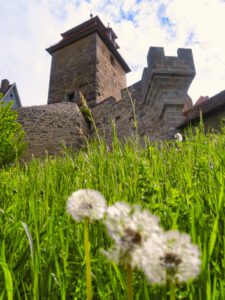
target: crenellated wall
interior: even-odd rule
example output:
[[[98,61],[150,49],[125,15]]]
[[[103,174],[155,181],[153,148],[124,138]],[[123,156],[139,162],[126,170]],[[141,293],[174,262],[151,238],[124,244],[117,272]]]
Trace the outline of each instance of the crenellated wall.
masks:
[[[176,128],[183,119],[183,115],[182,111],[184,106],[186,96],[190,85],[195,75],[195,70],[192,52],[190,49],[178,49],[177,53],[178,57],[164,56],[164,49],[160,47],[151,47],[147,57],[148,67],[144,70],[142,78],[142,106],[141,110],[144,111],[142,118],[144,127],[147,122],[145,114],[149,115],[154,120],[153,123],[158,123],[160,128],[158,138],[166,138],[173,134],[174,134]],[[147,111],[144,107],[148,107]]]
[[[148,136],[151,139],[164,139],[169,138],[175,133],[176,127],[180,124],[183,119],[183,108],[188,89],[195,75],[195,69],[191,49],[178,49],[178,57],[164,56],[164,49],[160,47],[150,47],[147,59],[148,66],[143,71],[142,80],[121,91],[121,100],[117,102],[111,98],[107,99],[92,110],[94,118],[101,134],[105,136],[107,141],[110,142],[112,135],[112,119],[116,126],[118,136],[122,139],[133,134],[136,130],[134,121],[136,120],[138,125],[137,131],[140,137]]]

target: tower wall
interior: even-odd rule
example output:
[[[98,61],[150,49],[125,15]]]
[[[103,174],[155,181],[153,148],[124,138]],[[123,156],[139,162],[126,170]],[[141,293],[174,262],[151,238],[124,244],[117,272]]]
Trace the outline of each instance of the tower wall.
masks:
[[[76,102],[78,99],[77,95],[79,91],[81,91],[91,106],[95,101],[98,88],[96,82],[96,33],[85,37],[58,50],[52,54],[52,60],[50,77],[49,88],[48,104],[57,103],[67,101]],[[74,92],[74,97],[71,96]]]
[[[107,98],[113,97],[117,100],[121,100],[121,90],[126,87],[126,74],[125,72],[115,57],[102,40],[98,34],[96,40],[96,54],[97,58],[96,73],[96,79],[98,88],[97,103],[98,103]]]
[[[180,124],[184,117],[182,112],[189,87],[195,75],[195,68],[191,49],[178,48],[177,57],[169,56],[165,56],[163,47],[151,47],[147,57],[148,67],[144,69],[142,80],[142,98],[141,105],[143,130],[148,131],[148,120],[152,120],[153,124],[159,124],[159,130],[156,130],[154,134],[156,138],[167,138],[174,134],[178,125]]]
[[[52,60],[50,77],[49,88],[48,104],[58,103],[66,101],[74,102],[79,105],[79,91],[83,94],[89,106],[92,107],[109,97],[113,97],[118,100],[121,99],[121,89],[126,88],[126,73],[114,55],[101,38],[95,31],[93,33],[59,49],[52,54]]]

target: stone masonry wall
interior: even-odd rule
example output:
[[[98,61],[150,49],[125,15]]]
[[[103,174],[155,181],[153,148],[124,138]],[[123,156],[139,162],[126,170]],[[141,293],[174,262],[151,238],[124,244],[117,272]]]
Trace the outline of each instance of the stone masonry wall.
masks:
[[[97,103],[98,103],[109,97],[113,97],[118,100],[122,99],[121,98],[121,90],[126,87],[126,74],[125,72],[117,60],[99,36],[97,33],[96,47],[97,49],[97,54],[96,81],[99,88],[99,94],[97,98]]]
[[[60,49],[53,53],[52,59],[49,88],[48,104],[57,103],[68,101],[67,95],[74,93],[76,94],[81,91],[89,103],[95,102],[96,95],[98,88],[96,85],[95,75],[96,73],[96,34],[92,34],[83,38],[75,43],[66,46]]]
[[[214,110],[212,114],[206,114],[202,116],[203,120],[205,133],[212,132],[220,132],[222,126],[223,128],[225,124],[225,108],[221,106],[220,110],[215,111]],[[199,114],[199,118],[189,124],[190,125],[195,126],[199,126],[199,120],[200,116]],[[184,132],[182,131],[186,128],[182,128],[181,132]]]
[[[93,33],[85,37],[56,51],[52,55],[52,59],[49,89],[48,104],[64,102],[65,101],[69,101],[69,95],[75,94],[72,101],[79,105],[79,91],[83,94],[90,107],[92,107],[103,100],[111,96],[121,100],[121,89],[126,88],[126,73],[103,41],[97,33]]]
[[[107,99],[92,109],[92,113],[98,129],[100,135],[103,136],[108,144],[111,144],[113,137],[114,125],[118,136],[120,140],[123,140],[130,136],[136,132],[135,127],[135,112],[134,114],[135,105],[136,104],[132,105],[132,101],[134,101],[134,91],[132,94],[132,89],[123,89],[122,92],[122,100],[118,101],[115,98],[111,97]],[[93,127],[92,129],[92,134],[95,134]]]
[[[142,80],[126,89],[122,90],[122,96],[121,100],[117,102],[111,98],[107,99],[102,103],[93,108],[92,112],[100,133],[104,135],[109,143],[112,138],[112,120],[114,121],[119,138],[125,138],[137,132],[140,137],[146,136],[153,140],[170,138],[175,132],[177,125],[183,120],[183,107],[189,86],[195,75],[195,69],[191,50],[187,49],[178,49],[178,57],[165,57],[163,48],[151,47],[149,51],[147,59],[148,63],[148,67],[144,69],[143,73]],[[135,125],[135,120],[137,121],[138,127],[136,132]]]
[[[225,111],[224,109],[220,109],[222,110],[216,112],[216,113],[209,115],[203,117],[204,127],[206,132],[219,132],[221,128],[221,126],[224,127],[225,123]]]
[[[164,56],[164,49],[159,47],[151,47],[147,57],[148,67],[144,70],[142,78],[143,88],[142,109],[143,115],[142,117],[143,121],[143,126],[148,126],[147,118],[151,118],[154,124],[159,125],[159,130],[154,134],[156,138],[167,138],[174,134],[177,126],[183,120],[183,114],[182,112],[188,89],[195,75],[195,70],[192,53],[191,49],[178,49],[177,53],[177,57]],[[155,133],[156,130],[153,128]]]
[[[37,157],[41,157],[45,155],[46,152],[51,155],[57,154],[61,153],[63,144],[69,148],[78,149],[84,145],[84,137],[87,137],[89,132],[87,126],[79,109],[76,104],[72,103],[57,103],[59,104],[25,107],[18,108],[18,120],[22,125],[25,131],[25,138],[28,143],[28,149],[24,155],[24,159],[28,159],[33,155]]]
[[[161,138],[161,133],[160,129],[163,123],[156,119],[156,121],[154,117],[150,111],[146,111],[146,105],[142,108],[139,102],[137,101],[141,99],[136,95],[141,93],[136,88],[140,87],[141,81],[139,83],[126,89],[122,90],[122,99],[118,102],[113,98],[107,99],[100,104],[92,110],[93,117],[96,121],[96,124],[100,135],[105,137],[107,143],[111,144],[113,136],[114,126],[116,130],[117,135],[120,140],[125,140],[130,137],[137,134],[141,139],[147,136],[151,139],[155,140]],[[92,134],[95,135],[94,130],[92,127]]]

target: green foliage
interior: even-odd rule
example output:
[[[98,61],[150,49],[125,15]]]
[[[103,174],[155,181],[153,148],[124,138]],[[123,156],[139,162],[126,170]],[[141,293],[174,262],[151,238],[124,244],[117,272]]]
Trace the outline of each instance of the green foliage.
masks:
[[[65,207],[69,195],[77,189],[90,188],[101,191],[110,204],[120,200],[138,204],[160,217],[162,226],[167,229],[175,228],[190,234],[192,241],[198,245],[201,252],[202,270],[196,281],[183,284],[176,292],[177,299],[206,300],[225,300],[225,185],[225,154],[224,150],[225,134],[205,136],[198,130],[195,137],[189,133],[184,143],[170,142],[146,143],[145,147],[141,147],[136,141],[122,145],[116,140],[109,151],[104,142],[100,141],[87,145],[87,149],[65,157],[54,159],[48,158],[44,161],[34,160],[28,165],[22,167],[16,166],[0,170],[0,299],[12,298],[17,299],[85,299],[85,265],[83,239],[83,226],[74,222],[66,212]],[[108,249],[111,242],[101,223],[90,224],[91,258],[94,299],[125,300],[126,290],[126,274],[113,264],[109,264],[99,251],[100,248]],[[136,271],[133,278],[134,298],[142,300],[167,300],[168,296],[166,287],[149,285],[141,272]]]
[[[92,114],[91,110],[88,105],[86,100],[81,92],[79,93],[82,104],[80,110],[87,123],[90,129],[91,125],[92,125],[94,129],[97,138],[100,142],[100,138],[96,124]]]
[[[1,94],[0,96],[0,168],[6,165],[15,161],[21,154],[25,147],[24,138],[24,132],[21,126],[17,121],[17,112],[11,109],[13,102],[7,103],[1,100]]]

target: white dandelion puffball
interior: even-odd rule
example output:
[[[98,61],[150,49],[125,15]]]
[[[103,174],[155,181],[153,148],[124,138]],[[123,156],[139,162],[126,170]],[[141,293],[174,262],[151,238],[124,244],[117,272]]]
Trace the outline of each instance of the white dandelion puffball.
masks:
[[[199,250],[197,246],[191,243],[190,236],[186,234],[175,231],[169,231],[162,234],[160,238],[153,245],[151,241],[147,241],[143,247],[144,249],[142,264],[142,268],[150,282],[154,283],[165,284],[167,280],[171,280],[179,283],[184,282],[195,277],[199,274],[201,262],[200,258],[200,254]]]
[[[102,194],[98,191],[93,190],[89,189],[83,189],[75,192],[69,197],[67,204],[67,212],[78,222],[79,222],[87,218],[91,221],[102,219],[106,210],[106,201]]]
[[[183,136],[179,133],[176,133],[174,137],[176,138],[174,139],[180,142],[184,141],[183,140]]]
[[[138,256],[136,250],[140,248],[145,241],[154,236],[159,234],[162,230],[159,224],[158,218],[150,214],[147,210],[143,210],[138,206],[131,206],[126,203],[118,202],[113,205],[108,207],[106,211],[106,217],[104,222],[112,239],[114,240],[115,244],[113,249],[105,253],[106,256],[117,263],[131,264],[133,266],[139,264],[139,259],[141,259],[141,252]]]

